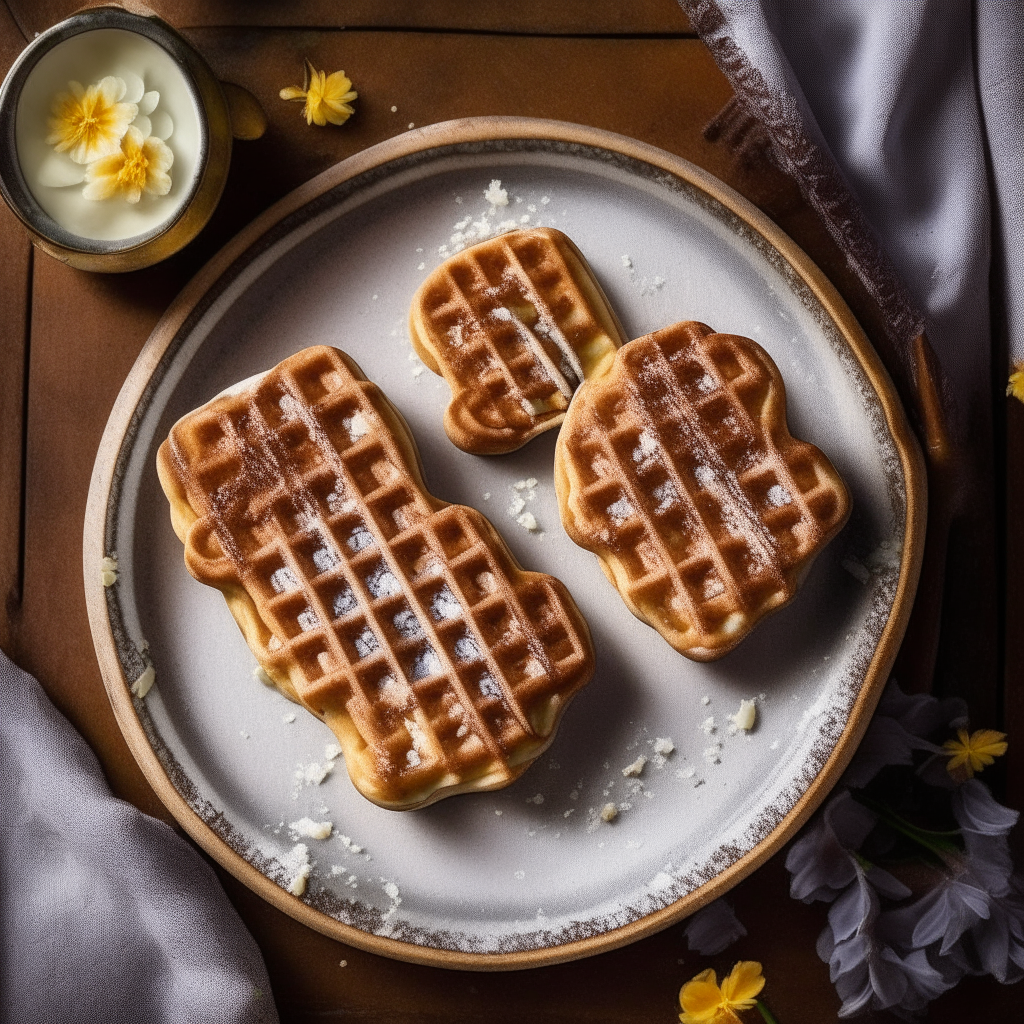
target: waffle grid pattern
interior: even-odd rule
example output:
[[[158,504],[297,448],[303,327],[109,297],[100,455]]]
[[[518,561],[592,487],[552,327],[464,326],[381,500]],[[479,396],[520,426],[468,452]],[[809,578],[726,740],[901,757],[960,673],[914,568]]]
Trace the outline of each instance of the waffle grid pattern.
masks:
[[[446,260],[425,282],[413,304],[414,334],[431,353],[454,391],[449,418],[469,433],[509,432],[527,439],[541,424],[563,415],[573,394],[586,376],[582,354],[590,343],[608,332],[591,307],[591,298],[585,294],[556,239],[559,233],[547,228],[512,232],[478,244]]]
[[[288,675],[302,703],[322,717],[346,714],[365,743],[373,790],[392,799],[488,774],[509,777],[522,749],[543,744],[533,723],[545,720],[544,705],[567,696],[587,679],[592,658],[552,577],[515,570],[505,548],[478,511],[431,500],[408,467],[411,460],[377,408],[383,396],[373,384],[355,377],[339,352],[323,347],[305,350],[282,363],[251,390],[217,400],[178,423],[170,438],[177,465],[184,465],[189,501],[200,517],[185,546],[189,567],[200,581],[224,587],[236,580],[243,585],[260,616],[257,659],[273,675]],[[351,773],[355,751],[345,750]]]
[[[678,324],[629,344],[619,352],[612,373],[581,392],[560,437],[560,454],[571,462],[572,493],[567,528],[575,541],[611,563],[615,582],[629,605],[684,653],[707,652],[714,657],[735,645],[763,613],[792,599],[801,566],[827,542],[846,517],[849,503],[842,482],[819,450],[787,435],[782,380],[755,343],[692,323]]]

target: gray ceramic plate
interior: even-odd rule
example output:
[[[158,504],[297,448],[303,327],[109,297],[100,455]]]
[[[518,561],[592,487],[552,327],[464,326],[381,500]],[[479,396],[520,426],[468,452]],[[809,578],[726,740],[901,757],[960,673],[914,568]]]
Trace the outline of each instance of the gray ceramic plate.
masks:
[[[158,792],[189,832],[225,866],[281,908],[326,933],[387,955],[450,966],[505,968],[568,959],[624,943],[683,916],[736,882],[783,843],[837,779],[866,724],[905,625],[919,565],[923,526],[921,462],[888,378],[839,297],[791,241],[725,186],[677,158],[618,136],[547,122],[490,119],[456,122],[403,136],[333,168],[264,215],[199,275],[162,321],[124,387],[99,452],[86,529],[85,564],[91,620],[108,691],[131,747]],[[525,567],[555,574],[567,584],[593,631],[598,673],[568,709],[553,746],[519,781],[501,792],[457,797],[409,814],[384,811],[356,794],[341,760],[327,760],[328,728],[252,678],[255,663],[219,594],[187,574],[153,465],[156,449],[174,420],[221,390],[314,342],[347,350],[404,414],[417,438],[432,493],[485,511]],[[854,510],[848,526],[815,563],[796,601],[758,626],[737,650],[714,664],[690,663],[629,613],[589,553],[572,545],[560,527],[552,480],[553,432],[506,457],[473,457],[454,448],[441,428],[449,388],[413,356],[405,327],[409,300],[420,281],[482,221],[556,226],[576,241],[633,338],[683,318],[754,338],[774,357],[787,383],[790,430],[822,447],[850,486]],[[752,733],[729,733],[729,717],[744,699],[756,699],[757,723]],[[307,846],[313,870],[301,900],[286,891],[302,860],[297,841]],[[289,827],[304,818],[334,823],[330,839],[302,838]],[[120,578],[106,591],[99,583],[100,559],[117,551]],[[142,701],[128,692],[151,658],[157,683]],[[528,533],[509,511],[521,497],[540,527]],[[510,202],[493,210],[483,193],[498,179]],[[641,754],[649,759],[638,778],[622,774]],[[599,813],[612,801],[620,812],[610,824]],[[658,757],[654,744],[667,737],[675,750]]]

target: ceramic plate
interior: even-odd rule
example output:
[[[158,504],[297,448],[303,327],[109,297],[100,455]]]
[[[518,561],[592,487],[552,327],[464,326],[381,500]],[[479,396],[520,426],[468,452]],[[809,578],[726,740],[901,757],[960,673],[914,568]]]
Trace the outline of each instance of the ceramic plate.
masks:
[[[386,955],[449,966],[507,968],[573,958],[622,944],[681,918],[737,882],[788,839],[834,783],[863,732],[902,635],[917,578],[924,522],[921,461],[888,378],[842,301],[813,265],[778,229],[724,185],[678,158],[618,136],[551,122],[485,119],[450,123],[402,136],[340,164],[278,204],[225,249],[189,286],[158,327],[121,392],[99,453],[86,526],[85,574],[94,638],[112,704],[135,755],[158,793],[192,836],[228,869],[279,907],[327,934]],[[459,796],[411,813],[385,811],[357,795],[340,760],[328,759],[329,729],[252,677],[255,663],[219,594],[189,577],[155,472],[155,451],[175,420],[230,385],[315,342],[345,349],[401,410],[415,433],[433,494],[487,513],[523,566],[562,578],[591,626],[597,655],[597,675],[569,706],[553,746],[514,784],[499,792]],[[793,604],[765,620],[734,652],[711,664],[689,662],[628,612],[591,554],[571,544],[560,526],[552,480],[553,431],[508,456],[474,457],[454,448],[441,427],[449,389],[412,354],[405,323],[411,294],[447,252],[507,223],[557,226],[583,251],[632,338],[685,318],[754,338],[772,355],[786,380],[790,430],[823,449],[848,483],[854,507],[849,525],[818,559]],[[750,733],[729,731],[729,717],[744,699],[756,700],[757,723]],[[334,824],[328,839],[306,838],[291,826],[305,818]],[[303,843],[313,870],[301,899],[286,891],[304,861]],[[100,560],[117,552],[119,580],[106,590],[100,585]],[[157,682],[141,701],[128,688],[151,662]],[[508,205],[492,207],[483,195],[494,180],[507,192]],[[538,522],[536,532],[518,525],[521,500]],[[648,759],[638,777],[622,771],[642,756]],[[619,810],[612,823],[600,817],[609,802]]]

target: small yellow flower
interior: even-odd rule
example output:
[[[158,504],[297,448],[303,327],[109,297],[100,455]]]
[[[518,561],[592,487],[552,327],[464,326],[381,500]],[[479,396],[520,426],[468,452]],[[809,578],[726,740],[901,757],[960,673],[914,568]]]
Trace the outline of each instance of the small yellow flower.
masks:
[[[322,127],[329,123],[341,126],[355,110],[350,104],[358,95],[351,87],[351,80],[341,71],[328,75],[323,71],[316,71],[310,61],[305,60],[304,87],[288,87],[280,90],[279,97],[286,100],[305,100],[303,111],[307,124],[315,123]]]
[[[715,971],[710,969],[703,971],[682,987],[679,994],[679,1000],[683,1013],[678,1017],[682,1024],[741,1024],[736,1011],[749,1009],[755,1006],[758,996],[765,984],[761,964],[753,961],[742,961],[735,964],[729,975],[722,980],[721,988],[717,983]]]
[[[957,739],[946,740],[943,747],[952,755],[947,763],[947,769],[951,775],[963,774],[968,778],[973,777],[974,773],[982,771],[984,767],[993,764],[995,757],[1003,755],[1008,748],[1006,734],[990,729],[978,730],[969,735],[966,729],[959,729]]]
[[[1024,404],[1024,361],[1015,363],[1015,370],[1009,377],[1006,394],[1016,398]]]
[[[98,83],[85,88],[75,80],[68,83],[69,92],[62,92],[55,97],[47,123],[50,130],[45,142],[56,147],[56,152],[67,152],[73,161],[83,164],[118,152],[121,140],[138,111],[137,104],[119,102],[127,90],[123,79],[107,76]]]
[[[88,200],[102,200],[119,196],[133,204],[139,202],[143,192],[154,195],[167,195],[171,186],[171,179],[167,172],[173,162],[173,153],[163,141],[152,136],[144,137],[136,127],[129,127],[116,154],[102,158],[90,164],[86,172],[86,186],[82,194]]]

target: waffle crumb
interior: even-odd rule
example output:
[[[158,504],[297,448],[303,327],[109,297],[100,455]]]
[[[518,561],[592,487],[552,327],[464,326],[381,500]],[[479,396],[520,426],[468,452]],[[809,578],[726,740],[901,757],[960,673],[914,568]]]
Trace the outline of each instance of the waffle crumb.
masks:
[[[619,810],[614,802],[608,802],[601,808],[600,815],[601,820],[607,823],[612,822],[618,816]]]
[[[756,721],[756,706],[754,700],[742,700],[738,711],[734,714],[729,716],[732,723],[737,730],[746,732],[752,729]]]
[[[104,557],[101,562],[100,573],[100,578],[101,582],[104,587],[109,587],[116,583],[118,576],[118,563],[116,555]]]
[[[647,758],[641,755],[633,762],[622,769],[622,775],[625,777],[640,777],[647,762]]]
[[[672,740],[667,737],[660,737],[655,740],[653,749],[655,753],[665,757],[669,755],[675,750],[675,746]]]
[[[156,675],[154,666],[148,665],[131,687],[131,692],[140,699],[145,698],[155,682]]]

